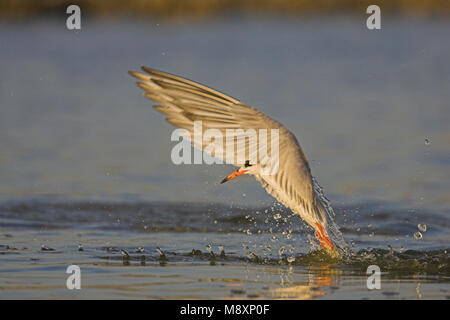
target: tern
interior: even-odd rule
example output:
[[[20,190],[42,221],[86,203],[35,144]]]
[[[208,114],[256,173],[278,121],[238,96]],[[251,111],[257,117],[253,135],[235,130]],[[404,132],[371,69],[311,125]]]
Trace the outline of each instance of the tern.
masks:
[[[306,157],[295,136],[281,124],[258,110],[230,96],[196,82],[171,74],[146,67],[142,67],[142,72],[129,71],[130,75],[139,80],[135,83],[142,89],[145,96],[158,104],[152,107],[167,116],[166,121],[178,128],[182,128],[193,134],[195,121],[200,121],[205,128],[215,128],[224,133],[227,128],[256,129],[278,129],[279,135],[279,160],[276,174],[263,174],[261,164],[248,162],[237,163],[238,156],[232,164],[240,168],[223,179],[221,183],[234,179],[242,175],[252,175],[265,189],[268,193],[294,213],[299,215],[313,230],[321,248],[333,255],[338,254],[344,250],[346,246],[341,233],[334,220],[334,213],[327,199],[323,195],[322,190],[313,177]],[[225,152],[221,152],[222,160],[226,162]]]

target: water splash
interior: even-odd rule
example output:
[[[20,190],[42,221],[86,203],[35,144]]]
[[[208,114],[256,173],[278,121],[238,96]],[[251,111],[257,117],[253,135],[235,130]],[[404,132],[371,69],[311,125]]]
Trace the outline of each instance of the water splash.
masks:
[[[41,251],[55,251],[55,249],[47,246],[46,245],[42,245],[41,247]]]
[[[418,224],[418,226],[417,226],[419,230],[419,231],[424,232],[428,231],[427,230],[427,228],[426,224]]]
[[[225,258],[225,253],[224,246],[222,245],[220,245],[218,246],[219,250],[219,256],[223,258],[224,256]]]

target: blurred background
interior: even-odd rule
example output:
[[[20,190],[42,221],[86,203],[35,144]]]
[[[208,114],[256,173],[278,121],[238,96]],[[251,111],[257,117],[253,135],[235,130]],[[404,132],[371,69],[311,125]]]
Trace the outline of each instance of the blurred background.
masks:
[[[218,184],[233,168],[225,165],[173,165],[170,158],[172,128],[161,115],[151,109],[152,102],[144,98],[127,72],[144,65],[183,76],[215,88],[259,109],[287,126],[298,137],[312,168],[312,172],[334,204],[350,205],[373,202],[416,210],[442,210],[450,207],[450,69],[448,61],[450,50],[450,1],[360,1],[226,0],[80,1],[47,1],[2,0],[0,4],[0,94],[1,98],[0,137],[0,197],[2,201],[28,199],[221,202],[242,205],[267,205],[274,201],[252,178],[244,177],[225,185]],[[81,7],[81,30],[68,30],[66,7],[75,3]],[[373,3],[381,7],[381,30],[368,30],[366,8]]]

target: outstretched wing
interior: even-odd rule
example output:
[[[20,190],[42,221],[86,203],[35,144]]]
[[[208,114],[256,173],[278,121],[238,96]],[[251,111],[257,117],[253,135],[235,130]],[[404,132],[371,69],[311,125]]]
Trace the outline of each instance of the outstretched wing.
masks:
[[[195,82],[170,74],[145,67],[141,67],[144,73],[130,71],[129,74],[138,79],[137,85],[144,90],[144,95],[158,104],[153,107],[167,116],[166,120],[178,128],[186,129],[189,135],[185,137],[191,141],[195,147],[205,149],[206,143],[197,144],[189,138],[194,135],[194,121],[202,121],[203,130],[208,129],[215,129],[220,131],[225,138],[226,129],[241,129],[245,131],[249,129],[279,129],[279,166],[277,172],[272,175],[254,175],[268,193],[300,215],[310,224],[322,219],[318,213],[311,207],[315,201],[315,197],[309,165],[294,135],[279,123],[257,110],[245,104],[234,98]],[[215,152],[211,155],[233,165],[240,166],[244,163],[238,163],[238,153],[254,149],[250,144],[255,143],[260,144],[268,141],[250,141],[241,147],[246,149],[234,148],[234,161],[227,161],[226,154],[227,143],[217,144],[218,148],[222,147],[221,152]],[[270,143],[267,143],[267,150],[270,155]],[[256,151],[260,149],[261,145],[256,145]]]

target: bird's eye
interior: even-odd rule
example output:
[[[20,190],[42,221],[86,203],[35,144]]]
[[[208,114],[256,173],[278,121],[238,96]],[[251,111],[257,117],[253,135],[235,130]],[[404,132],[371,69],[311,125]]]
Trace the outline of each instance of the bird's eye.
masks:
[[[249,162],[249,160],[246,160],[245,164],[244,165],[245,168],[252,166]]]

